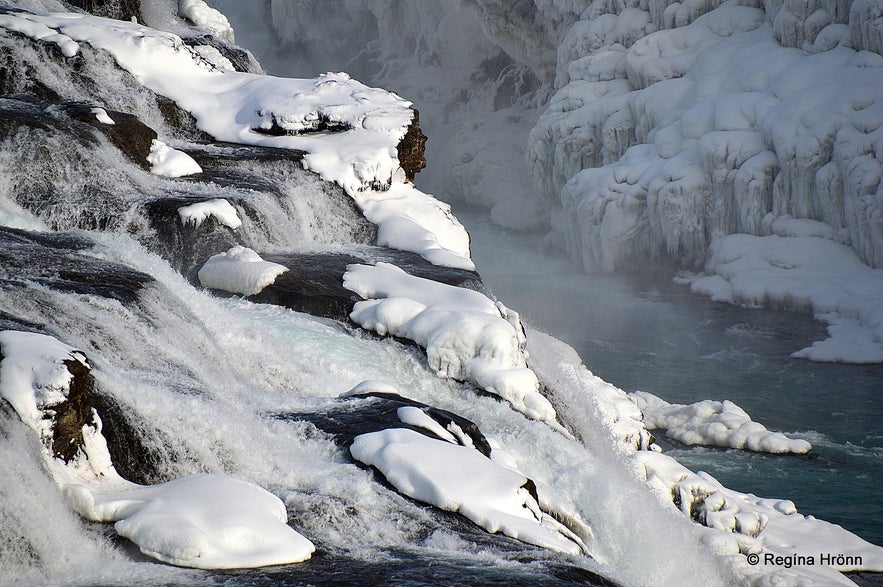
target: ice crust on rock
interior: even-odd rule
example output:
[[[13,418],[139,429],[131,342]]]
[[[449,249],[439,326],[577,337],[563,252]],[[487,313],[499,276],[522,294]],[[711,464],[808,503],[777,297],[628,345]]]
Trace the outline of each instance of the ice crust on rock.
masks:
[[[343,286],[366,299],[356,303],[350,316],[354,322],[381,335],[394,335],[412,340],[425,349],[430,367],[441,376],[468,381],[510,402],[515,409],[534,419],[555,421],[555,410],[539,392],[536,375],[526,367],[525,340],[518,314],[478,292],[448,285],[410,275],[396,266],[386,263],[378,263],[374,266],[350,265],[344,276]]]
[[[234,31],[229,22],[226,16],[216,9],[210,7],[202,0],[178,0],[178,15],[187,19],[195,25],[211,34],[231,43],[235,43],[235,38]]]
[[[559,51],[558,78],[561,86],[532,132],[528,152],[535,188],[552,206],[552,228],[557,239],[590,270],[609,270],[669,254],[689,263],[700,263],[713,237],[734,233],[769,234],[767,215],[828,223],[838,240],[848,243],[865,263],[877,267],[883,258],[883,227],[880,223],[880,141],[883,112],[883,56],[865,50],[858,31],[874,20],[862,15],[867,3],[855,2],[848,14],[817,2],[767,3],[767,12],[729,2],[700,2],[694,15],[681,15],[688,5],[619,11],[596,4],[572,27]],[[840,37],[849,22],[852,39]],[[806,22],[792,15],[812,13]],[[800,28],[799,38],[789,36]]]
[[[48,335],[6,330],[0,332],[0,396],[11,404],[22,421],[37,433],[43,445],[44,463],[72,509],[91,521],[114,522],[118,533],[134,542],[146,555],[175,565],[207,569],[244,568],[298,562],[308,559],[314,550],[312,543],[288,526],[285,506],[279,498],[251,483],[220,475],[193,475],[152,486],[141,486],[123,479],[114,469],[98,416],[93,409],[93,425],[83,426],[83,447],[69,463],[54,457],[50,449],[54,408],[66,400],[72,376],[64,362],[75,361],[89,367],[81,352]]]
[[[635,461],[642,467],[648,483],[657,490],[661,500],[671,500],[678,509],[712,530],[706,539],[720,552],[755,554],[771,553],[777,556],[806,555],[819,553],[829,552],[834,544],[837,551],[853,561],[860,560],[863,570],[880,571],[883,567],[883,549],[866,541],[835,524],[800,514],[791,500],[762,498],[726,488],[710,475],[704,472],[694,473],[667,455],[643,450],[634,455]],[[742,559],[739,564],[746,581],[765,584],[800,585],[854,585],[841,571],[858,570],[851,565],[840,567],[823,564],[787,568],[759,565],[751,566]]]
[[[274,282],[278,276],[289,269],[279,264],[263,260],[258,253],[249,248],[237,245],[225,252],[213,256],[208,259],[198,273],[198,279],[203,287],[245,295],[255,295]]]
[[[649,430],[663,430],[666,436],[688,445],[702,445],[717,446],[771,453],[808,453],[813,446],[806,440],[788,437],[781,433],[769,431],[761,424],[753,421],[743,409],[730,401],[705,400],[688,405],[672,404],[648,392],[637,391],[629,394],[643,412],[645,425]]]

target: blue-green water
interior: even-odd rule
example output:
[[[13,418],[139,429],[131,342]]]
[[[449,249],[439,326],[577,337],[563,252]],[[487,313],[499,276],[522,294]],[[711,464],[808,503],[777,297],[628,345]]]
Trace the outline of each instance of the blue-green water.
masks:
[[[650,276],[588,275],[567,258],[543,246],[542,236],[508,232],[491,224],[486,213],[466,208],[454,211],[472,234],[473,256],[485,282],[505,304],[520,311],[527,324],[555,335],[574,346],[592,372],[628,391],[645,390],[674,403],[690,403],[704,399],[732,400],[769,429],[799,435],[815,445],[811,457],[775,456],[732,450],[680,447],[661,439],[664,448],[688,467],[709,472],[728,487],[760,496],[793,499],[801,513],[834,522],[878,545],[883,545],[883,365],[864,366],[816,363],[790,358],[790,353],[825,337],[825,327],[808,316],[782,312],[740,308],[707,300],[672,282],[670,273]]]

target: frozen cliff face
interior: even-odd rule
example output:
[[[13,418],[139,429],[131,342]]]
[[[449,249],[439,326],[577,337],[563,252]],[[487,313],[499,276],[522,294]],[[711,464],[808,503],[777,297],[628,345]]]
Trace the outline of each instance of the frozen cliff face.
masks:
[[[852,247],[865,263],[878,268],[883,260],[880,177],[881,127],[883,120],[883,59],[880,55],[880,3],[861,0],[848,6],[841,2],[766,2],[759,8],[734,2],[642,3],[626,7],[594,3],[572,27],[559,48],[556,82],[560,87],[531,133],[528,155],[535,190],[550,203],[554,236],[590,270],[610,270],[655,258],[673,257],[686,264],[700,265],[712,239],[732,233],[771,234],[771,223],[785,215],[830,224],[834,240]]]

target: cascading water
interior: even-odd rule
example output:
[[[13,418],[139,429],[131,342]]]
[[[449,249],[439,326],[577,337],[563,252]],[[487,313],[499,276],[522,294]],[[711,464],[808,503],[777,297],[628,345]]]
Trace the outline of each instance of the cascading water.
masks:
[[[301,170],[297,160],[260,147],[243,148],[209,142],[180,111],[162,113],[162,101],[126,77],[105,55],[82,45],[82,77],[102,82],[52,90],[67,98],[135,112],[164,139],[199,161],[203,177],[158,178],[91,129],[75,123],[4,135],[2,152],[48,146],[11,170],[0,196],[3,225],[30,228],[46,225],[71,231],[35,236],[3,228],[9,261],[0,280],[0,329],[43,332],[88,356],[108,439],[115,437],[117,468],[148,485],[197,473],[228,475],[263,487],[284,501],[290,525],[310,538],[318,550],[312,562],[253,571],[196,571],[152,564],[108,527],[76,518],[42,468],[40,446],[6,406],[0,410],[4,462],[16,454],[0,484],[4,516],[0,525],[0,581],[19,583],[115,584],[154,583],[188,584],[302,582],[339,584],[343,582],[581,584],[727,584],[747,576],[738,541],[750,538],[697,525],[671,505],[673,490],[685,496],[690,487],[653,479],[667,472],[632,457],[647,435],[622,392],[590,375],[565,345],[530,330],[528,339],[539,343],[531,359],[566,428],[525,418],[499,397],[432,372],[421,349],[390,338],[377,338],[349,324],[236,298],[218,298],[193,286],[193,272],[210,252],[202,247],[244,244],[265,253],[320,252],[349,253],[364,259],[375,235],[343,190]],[[483,531],[463,518],[406,498],[354,461],[348,449],[308,417],[353,409],[377,399],[338,397],[365,380],[386,382],[408,398],[467,417],[492,441],[497,458],[532,479],[540,504],[588,539],[593,557],[563,554]],[[234,230],[218,214],[201,226],[188,227],[181,206],[220,198],[232,202],[243,224]],[[58,97],[38,90],[74,77],[48,66],[49,79],[14,77],[10,91],[34,93],[52,103]],[[27,55],[34,42],[6,33],[1,40],[8,54]],[[168,231],[188,246],[198,242],[188,258],[170,246]],[[47,210],[26,195],[33,188],[57,205]],[[5,100],[9,113],[28,108]],[[681,499],[681,510],[704,505]],[[104,80],[114,97],[103,96]],[[383,248],[366,255],[384,258]],[[38,172],[45,184],[29,179]]]

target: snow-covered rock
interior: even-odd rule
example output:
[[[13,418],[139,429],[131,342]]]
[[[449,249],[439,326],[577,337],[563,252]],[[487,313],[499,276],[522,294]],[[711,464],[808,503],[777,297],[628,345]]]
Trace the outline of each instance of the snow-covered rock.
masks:
[[[379,263],[375,266],[351,265],[344,276],[344,287],[366,299],[356,303],[350,316],[354,322],[381,335],[394,335],[412,340],[425,349],[430,367],[441,376],[468,381],[510,402],[515,409],[533,418],[554,421],[555,411],[549,402],[539,393],[536,375],[526,365],[525,340],[518,314],[481,293],[412,276],[395,266],[387,263]]]
[[[203,172],[202,169],[194,159],[184,152],[170,147],[161,141],[154,139],[151,145],[150,152],[146,159],[150,165],[150,172],[162,176],[172,178],[180,177]]]
[[[203,287],[245,295],[255,295],[274,282],[277,277],[289,269],[279,264],[263,260],[260,255],[251,249],[238,245],[225,252],[215,255],[208,259],[198,273],[198,279]]]

